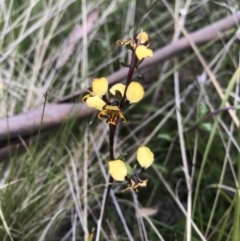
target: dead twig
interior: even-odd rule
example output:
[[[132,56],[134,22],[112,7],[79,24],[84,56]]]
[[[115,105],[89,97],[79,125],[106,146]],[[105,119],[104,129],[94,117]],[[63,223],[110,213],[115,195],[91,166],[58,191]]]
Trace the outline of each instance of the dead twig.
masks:
[[[36,108],[24,113],[15,116],[0,120],[0,141],[7,140],[19,136],[28,136],[26,135],[37,133],[41,126],[42,130],[56,126],[61,124],[69,120],[76,118],[84,118],[92,113],[92,109],[88,108],[86,105],[79,103],[77,104],[69,103],[67,104],[48,104],[45,106],[44,115],[42,115],[43,111],[43,106]]]

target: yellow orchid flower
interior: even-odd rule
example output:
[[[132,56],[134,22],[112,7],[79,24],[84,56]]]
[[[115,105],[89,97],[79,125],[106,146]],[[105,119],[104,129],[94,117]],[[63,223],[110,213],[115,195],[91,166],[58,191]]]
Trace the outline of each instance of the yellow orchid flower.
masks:
[[[85,95],[82,99],[89,107],[97,109],[99,111],[98,118],[101,119],[104,117],[108,119],[105,121],[109,124],[115,125],[118,123],[118,119],[121,119],[123,123],[127,121],[126,120],[121,110],[120,104],[121,100],[116,99],[112,102],[108,101],[106,97],[108,90],[108,83],[107,78],[103,77],[94,79],[92,83],[92,87],[88,91],[89,93]],[[143,98],[144,94],[144,90],[142,85],[137,82],[131,82],[128,86],[126,92],[126,100],[131,104],[135,103],[139,101]],[[126,87],[124,84],[119,83],[112,86],[109,90],[112,95],[117,96],[117,93],[121,93],[120,94],[121,99],[124,95]]]
[[[153,52],[152,50],[147,48],[150,44],[150,38],[148,34],[146,32],[142,31],[140,33],[136,35],[135,40],[137,46],[135,50],[136,55],[137,57],[140,61],[145,58],[147,57],[151,57],[153,56]]]
[[[128,182],[128,186],[127,188],[123,190],[123,192],[132,188],[135,192],[138,192],[138,188],[141,187],[146,187],[148,180],[148,179],[144,180],[141,180],[136,173],[135,174],[132,168],[131,168],[129,164],[119,159],[115,160],[109,161],[109,172],[113,179],[117,181],[122,181],[127,180]],[[140,165],[145,169],[147,168],[153,163],[154,159],[154,155],[149,148],[145,146],[142,146],[138,148],[137,153],[137,159]]]
[[[117,181],[123,181],[126,179],[128,182],[129,183],[127,188],[121,191],[124,192],[132,188],[135,192],[138,192],[138,188],[141,187],[146,187],[147,183],[148,180],[141,180],[137,175],[133,173],[133,171],[129,165],[121,160],[114,160],[109,162],[109,172],[113,179]]]
[[[145,58],[154,56],[153,55],[153,51],[147,47],[150,45],[150,38],[148,34],[146,32],[142,31],[136,35],[134,39],[135,43],[131,43],[131,38],[129,38],[126,40],[122,42],[119,39],[116,43],[117,45],[122,46],[126,46],[133,51],[135,51],[138,60],[142,61]]]

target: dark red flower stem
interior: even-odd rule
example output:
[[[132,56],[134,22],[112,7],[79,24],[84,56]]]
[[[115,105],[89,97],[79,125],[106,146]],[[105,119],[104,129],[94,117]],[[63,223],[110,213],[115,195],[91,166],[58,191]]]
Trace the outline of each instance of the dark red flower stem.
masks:
[[[130,83],[131,82],[135,67],[136,67],[137,61],[138,60],[134,50],[132,53],[132,56],[130,65],[129,70],[126,81],[126,86],[123,97],[121,101],[120,107],[122,108],[125,105],[126,101],[126,95],[127,89]]]
[[[110,123],[109,128],[109,149],[110,159],[113,160],[114,160],[114,138],[116,129],[116,125],[111,125]]]

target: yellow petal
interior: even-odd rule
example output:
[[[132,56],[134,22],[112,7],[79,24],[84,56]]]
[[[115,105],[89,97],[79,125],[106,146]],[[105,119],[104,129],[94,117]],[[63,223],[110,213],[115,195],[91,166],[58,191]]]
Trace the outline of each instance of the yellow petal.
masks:
[[[109,161],[109,172],[110,174],[113,178],[114,179],[118,181],[124,181],[126,176],[127,176],[127,169],[123,161],[119,160],[115,160],[113,161]]]
[[[104,110],[114,111],[119,112],[120,112],[120,110],[118,106],[106,105],[104,108]]]
[[[94,108],[100,111],[104,109],[103,108],[106,104],[100,97],[96,96],[92,97],[87,98],[86,103],[89,107]]]
[[[141,166],[142,167],[146,169],[150,166],[151,166],[154,160],[154,155],[151,150],[147,147],[145,146],[141,146],[143,147],[139,147],[137,151],[137,159],[139,163]]]
[[[139,101],[143,98],[144,94],[144,90],[142,85],[137,82],[131,82],[128,87],[127,89],[126,96],[130,103],[135,103]]]
[[[140,44],[143,44],[147,42],[148,40],[149,42],[149,35],[145,32],[143,31],[139,33],[136,37],[137,41],[140,37]]]
[[[110,93],[113,95],[115,95],[115,90],[117,90],[121,92],[122,96],[124,95],[125,87],[125,85],[121,83],[120,83],[113,85],[110,89]]]
[[[141,60],[144,58],[148,57],[152,57],[153,56],[153,52],[152,50],[147,48],[146,46],[142,45],[141,45],[137,47],[136,50],[136,54],[138,59]]]
[[[104,77],[100,78],[97,78],[93,80],[92,85],[92,90],[94,94],[95,95],[100,97],[106,94],[108,89],[108,82],[106,78]]]

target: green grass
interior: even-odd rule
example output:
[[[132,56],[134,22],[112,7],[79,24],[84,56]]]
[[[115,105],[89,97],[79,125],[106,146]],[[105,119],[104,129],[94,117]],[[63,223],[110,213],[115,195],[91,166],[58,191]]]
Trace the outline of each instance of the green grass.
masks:
[[[122,186],[114,185],[107,212],[107,221],[103,224],[100,240],[147,240],[236,241],[240,239],[239,226],[240,201],[238,193],[240,180],[239,139],[239,130],[226,110],[203,119],[209,112],[224,107],[227,100],[231,106],[239,106],[239,43],[233,40],[236,29],[231,29],[223,39],[197,46],[219,84],[224,95],[222,100],[208,77],[204,77],[204,69],[199,60],[192,50],[187,50],[176,57],[154,65],[141,71],[143,77],[134,78],[143,84],[145,89],[145,97],[126,114],[127,123],[121,125],[117,131],[116,146],[116,157],[123,152],[129,153],[126,158],[130,163],[135,161],[135,152],[140,145],[147,145],[155,153],[155,163],[140,177],[149,179],[146,189],[140,189],[138,196],[130,192],[121,193]],[[130,56],[126,49],[115,46],[116,39],[123,40],[143,29],[151,35],[151,49],[156,50],[170,43],[175,33],[174,19],[161,1],[105,0],[78,1],[74,0],[30,0],[22,1],[10,0],[2,3],[0,13],[0,82],[4,89],[0,93],[1,104],[0,117],[5,118],[57,100],[76,91],[86,89],[95,77],[107,76],[120,68],[118,58],[129,62]],[[24,152],[11,152],[11,158],[0,161],[0,240],[6,241],[11,240],[85,240],[89,231],[95,226],[100,214],[102,197],[107,176],[108,146],[108,127],[94,115],[81,120],[77,119],[47,131],[40,131],[37,135],[30,137],[30,143],[23,137],[16,138],[23,143]],[[237,10],[238,3],[229,2],[225,4],[193,0],[187,10],[188,14],[185,21],[185,29],[192,32],[231,14],[230,8]],[[99,18],[91,32],[84,40],[79,42],[66,64],[57,70],[54,65],[62,54],[64,42],[75,25],[80,23],[96,6],[100,6]],[[158,211],[152,216],[144,216],[140,208],[154,208]],[[177,12],[185,7],[181,1],[168,1]],[[191,178],[191,193],[188,193],[186,178]],[[205,84],[198,84],[199,77]],[[179,89],[175,86],[179,80]],[[49,94],[45,100],[45,92]],[[10,142],[6,139],[2,144]]]

